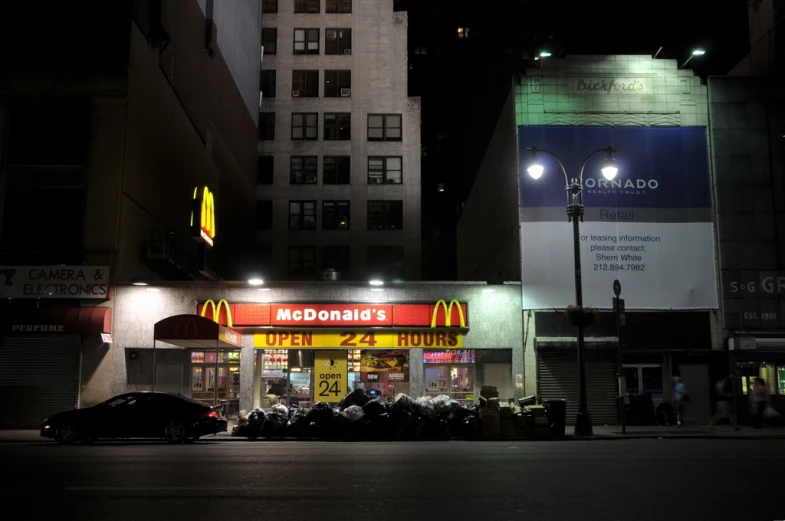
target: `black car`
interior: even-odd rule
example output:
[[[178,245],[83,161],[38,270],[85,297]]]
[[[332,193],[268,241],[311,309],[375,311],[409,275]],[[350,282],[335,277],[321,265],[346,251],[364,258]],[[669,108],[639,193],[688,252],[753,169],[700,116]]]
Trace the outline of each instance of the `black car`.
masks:
[[[46,419],[41,427],[40,436],[54,439],[60,444],[69,444],[77,441],[90,442],[100,439],[125,438],[162,438],[172,443],[191,442],[203,436],[226,431],[229,422],[214,408],[185,397],[161,392],[131,392],[116,396],[101,404],[92,407],[61,412]]]

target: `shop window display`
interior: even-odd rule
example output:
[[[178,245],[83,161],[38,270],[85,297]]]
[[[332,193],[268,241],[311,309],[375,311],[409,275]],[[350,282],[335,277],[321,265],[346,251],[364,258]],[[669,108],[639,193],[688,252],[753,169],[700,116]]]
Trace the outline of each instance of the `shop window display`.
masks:
[[[409,350],[377,350],[369,349],[367,350],[350,350],[348,354],[349,368],[349,389],[364,389],[369,395],[393,399],[398,393],[409,394]]]
[[[267,411],[276,404],[291,405],[297,405],[301,407],[309,407],[313,402],[313,352],[308,350],[286,349],[268,349],[259,353],[261,360],[260,406]]]
[[[236,417],[239,405],[240,379],[240,350],[236,351],[191,351],[191,381],[190,385],[191,397],[208,405],[214,405],[216,398],[216,382],[217,384],[217,400],[226,405],[225,414],[229,417]]]

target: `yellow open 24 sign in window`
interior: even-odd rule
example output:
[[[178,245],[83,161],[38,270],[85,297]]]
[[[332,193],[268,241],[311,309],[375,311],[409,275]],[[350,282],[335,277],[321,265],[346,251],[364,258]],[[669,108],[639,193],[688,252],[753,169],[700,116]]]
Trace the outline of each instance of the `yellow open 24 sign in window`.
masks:
[[[254,347],[259,348],[340,348],[346,349],[429,348],[458,348],[463,347],[463,334],[457,331],[424,330],[402,331],[379,331],[357,330],[331,331],[315,330],[270,330],[254,333]]]
[[[344,351],[316,351],[314,361],[314,395],[315,401],[321,401],[329,403],[338,403],[348,392],[348,366],[347,353]]]

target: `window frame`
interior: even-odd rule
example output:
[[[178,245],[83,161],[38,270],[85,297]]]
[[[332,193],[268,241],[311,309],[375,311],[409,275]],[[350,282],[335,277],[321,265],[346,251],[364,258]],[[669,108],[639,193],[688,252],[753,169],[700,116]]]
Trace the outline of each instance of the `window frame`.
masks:
[[[259,111],[259,141],[275,141],[275,136],[276,112]],[[267,135],[267,130],[271,130],[271,135]],[[262,121],[264,115],[265,123],[263,126]],[[267,122],[268,118],[272,121]],[[264,130],[264,136],[263,133],[263,128]]]
[[[287,255],[287,272],[288,276],[314,276],[316,273],[316,246],[298,245],[289,245]],[[299,270],[292,270],[292,254],[293,250],[298,252],[300,266],[301,266]],[[302,253],[306,251],[311,251],[311,261],[312,265],[310,271],[306,270],[305,263],[308,261],[303,259]]]
[[[325,13],[330,14],[352,14],[352,0],[326,0],[325,7]],[[348,4],[348,8],[346,7]]]
[[[403,184],[403,156],[368,156],[367,175],[367,181],[369,185],[398,185]],[[398,159],[400,162],[400,176],[397,182],[389,178],[388,173],[395,170],[389,169],[388,161],[392,159]],[[371,162],[375,160],[382,160],[381,178],[381,182],[371,182],[378,177],[371,177],[372,168],[371,170]]]
[[[325,28],[325,55],[352,55],[352,28]],[[346,46],[346,38],[341,39],[341,32],[345,30],[348,34],[348,46]],[[335,40],[328,39],[330,33],[335,32]],[[335,48],[331,51],[331,44],[334,44]],[[350,52],[346,52],[347,49]]]
[[[322,245],[320,250],[322,270],[333,269],[340,271],[348,271],[351,267],[351,247],[348,245]],[[332,255],[333,258],[338,257],[345,257],[345,264],[341,265],[336,264],[332,266],[328,265],[325,259],[329,256],[325,253],[330,250],[336,251],[339,250],[343,253],[340,255]]]
[[[261,69],[260,72],[260,84],[259,88],[263,95],[263,98],[276,98],[277,69]],[[265,78],[265,76],[268,76],[271,75],[272,83],[269,77]],[[266,85],[268,88],[266,90],[262,87]]]
[[[321,0],[294,0],[293,5],[293,12],[296,14],[321,14]]]
[[[272,185],[274,181],[274,155],[270,154],[257,155],[257,185]],[[265,172],[264,176],[269,175],[269,182],[262,182],[263,176],[262,172],[267,170],[268,165],[269,167],[269,173]],[[264,164],[264,163],[269,161],[269,165]]]
[[[279,4],[278,0],[262,0],[262,13],[267,14],[273,14],[278,13]]]
[[[273,224],[274,212],[273,201],[268,199],[258,199],[256,202],[256,231],[269,231],[273,229]],[[266,217],[267,227],[261,226],[263,220],[259,210],[264,208],[270,213]]]
[[[404,277],[405,253],[405,249],[403,245],[368,245],[366,248],[366,263],[368,270],[373,272],[373,276],[379,276],[393,278]],[[389,269],[379,268],[373,265],[372,261],[377,260],[383,256],[371,255],[373,250],[382,251],[387,250],[395,252],[396,262],[400,262],[400,272],[396,266],[391,272]],[[388,254],[382,257],[386,260],[392,257]]]
[[[351,184],[351,156],[348,155],[344,156],[323,156],[323,165],[322,184],[327,185],[347,185]],[[328,160],[334,161],[334,174],[332,173],[328,174],[328,168],[327,164]],[[345,182],[338,182],[342,179],[341,165],[346,164]],[[334,182],[328,178],[334,176]],[[331,166],[330,170],[333,170]]]
[[[330,98],[351,97],[352,80],[351,77],[351,69],[331,69],[324,71],[324,98]],[[342,96],[340,91],[344,89],[349,89],[349,96]],[[348,78],[348,82],[344,81]]]
[[[398,231],[403,230],[403,200],[367,200],[367,229],[374,231]],[[400,208],[400,227],[393,227],[390,223],[390,219],[391,207],[395,202]],[[382,222],[381,226],[374,226],[371,219],[372,211],[372,206],[381,204],[382,210]]]
[[[291,185],[313,185],[317,184],[318,178],[318,157],[314,155],[308,156],[297,155],[290,157],[290,172],[289,181]],[[299,172],[300,180],[298,181],[295,174],[295,162],[299,160],[300,164]],[[308,177],[312,175],[313,181],[308,181]],[[312,169],[308,168],[310,162]]]
[[[314,112],[293,112],[291,119],[291,140],[298,141],[315,141],[319,139],[319,135],[318,130],[319,126],[318,121],[318,113]],[[300,127],[295,125],[295,116],[302,116],[303,120],[302,126],[302,137],[295,137],[295,129]],[[308,132],[306,131],[310,128],[315,128],[314,137],[308,137]],[[308,119],[309,115],[313,117],[315,121],[315,125],[308,125]]]
[[[323,114],[323,140],[328,141],[347,141],[351,140],[351,113],[335,113],[331,112]],[[341,135],[341,121],[344,121],[348,126],[348,132]],[[334,117],[334,123],[328,124],[328,117]]]
[[[319,69],[296,69],[292,71],[292,97],[319,97]],[[298,90],[298,95],[293,94]],[[297,86],[303,88],[294,88]],[[301,76],[299,78],[295,76]]]
[[[317,221],[316,200],[288,200],[288,222],[289,230],[308,231],[315,231],[318,225]],[[304,223],[307,217],[313,217],[313,227],[306,227]],[[292,204],[300,204],[300,209],[299,213],[295,214],[292,213]],[[303,226],[292,226],[292,218],[302,220]],[[313,210],[312,216],[305,211],[306,204],[312,206]]]
[[[321,37],[321,28],[308,28],[298,27],[293,29],[293,54],[298,55],[319,55],[321,51],[321,45],[320,41]],[[302,51],[297,51],[297,35],[298,31],[303,31],[304,37],[303,41],[304,47]],[[316,49],[314,50],[309,49],[308,43],[312,41],[308,38],[314,31],[316,35],[315,44],[316,42]]]
[[[264,49],[263,55],[277,55],[277,28],[273,27],[262,27],[262,37],[261,41]],[[273,43],[272,48],[264,44],[269,40],[264,40],[265,32],[274,36],[272,41]]]
[[[350,200],[322,200],[322,230],[350,230],[351,226],[351,205]],[[339,207],[345,207],[345,219],[346,225],[343,227],[340,226],[341,213],[337,211]],[[328,217],[326,211],[328,205],[332,206],[333,210],[328,221]]]
[[[401,142],[403,139],[403,118],[401,113],[369,113],[367,116],[367,137],[368,141],[385,142],[383,141],[394,142]],[[393,127],[388,125],[388,118],[392,117],[398,117],[400,122],[400,127]],[[372,126],[371,123],[371,118],[382,117],[382,127]],[[382,138],[372,137],[371,133],[372,129],[381,129]],[[388,137],[388,131],[397,128],[399,131],[399,137]]]

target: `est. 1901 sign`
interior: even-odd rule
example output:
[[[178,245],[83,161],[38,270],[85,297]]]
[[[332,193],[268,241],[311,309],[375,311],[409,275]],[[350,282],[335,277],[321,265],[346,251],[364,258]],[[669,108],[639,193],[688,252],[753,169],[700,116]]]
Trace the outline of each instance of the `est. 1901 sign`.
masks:
[[[110,281],[110,266],[0,266],[0,297],[8,298],[43,299],[109,299],[108,293]]]

